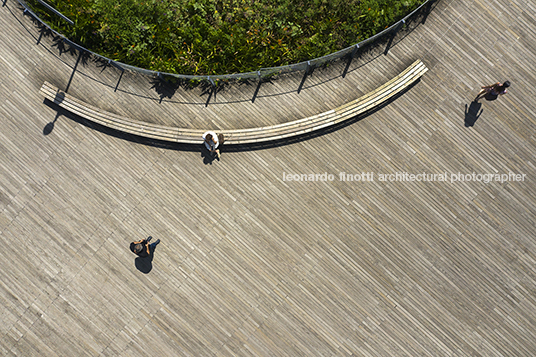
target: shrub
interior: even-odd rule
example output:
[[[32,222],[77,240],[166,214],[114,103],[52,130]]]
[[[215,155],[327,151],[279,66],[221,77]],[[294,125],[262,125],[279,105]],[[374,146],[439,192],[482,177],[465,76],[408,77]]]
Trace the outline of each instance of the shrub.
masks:
[[[164,72],[187,74],[221,74],[254,71],[260,68],[289,64],[323,56],[361,41],[393,24],[426,0],[195,0],[48,0],[51,5],[75,22],[75,26],[70,26],[48,11],[35,0],[28,0],[33,8],[55,29],[86,48],[112,59],[141,67]]]

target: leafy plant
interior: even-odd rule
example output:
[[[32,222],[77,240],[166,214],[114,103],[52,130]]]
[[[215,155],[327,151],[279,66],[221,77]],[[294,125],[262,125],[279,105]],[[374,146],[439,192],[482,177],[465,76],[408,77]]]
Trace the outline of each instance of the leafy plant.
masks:
[[[56,30],[83,46],[112,59],[141,67],[163,72],[207,75],[255,71],[260,68],[289,64],[323,56],[361,41],[393,24],[426,0],[176,0],[46,0],[56,9],[74,21],[75,25],[71,26],[49,11],[35,0],[28,0],[31,6]]]

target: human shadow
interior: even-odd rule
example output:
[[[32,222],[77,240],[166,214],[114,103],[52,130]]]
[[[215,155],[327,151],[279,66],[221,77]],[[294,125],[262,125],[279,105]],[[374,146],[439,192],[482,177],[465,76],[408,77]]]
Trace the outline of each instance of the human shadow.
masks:
[[[57,112],[53,121],[48,123],[43,130],[43,135],[49,135],[54,128],[54,124],[61,115],[77,123],[89,128],[113,137],[135,143],[170,150],[190,152],[195,152],[199,153],[205,165],[210,165],[216,160],[218,160],[217,156],[211,153],[204,144],[186,144],[163,141],[139,136],[119,131],[99,124],[72,113],[53,102],[45,98],[43,102],[46,105]],[[235,150],[228,150],[233,146],[225,146],[225,151],[237,151]],[[220,152],[222,152],[222,145],[220,148]]]
[[[156,248],[156,246],[149,245],[150,254],[146,257],[137,257],[135,260],[135,265],[137,269],[141,272],[145,274],[148,274],[152,269],[152,263],[154,256],[154,252]]]
[[[153,254],[152,254],[147,257],[143,258],[138,256],[135,260],[135,265],[137,269],[141,272],[145,274],[147,274],[152,270],[152,266]]]
[[[217,155],[215,155],[208,150],[204,144],[203,143],[201,150],[201,156],[203,159],[203,163],[206,165],[210,165],[216,160],[220,161],[217,159]]]
[[[465,127],[472,127],[483,112],[483,109],[481,109],[482,105],[481,103],[474,101],[472,102],[471,102],[470,106],[465,105]]]

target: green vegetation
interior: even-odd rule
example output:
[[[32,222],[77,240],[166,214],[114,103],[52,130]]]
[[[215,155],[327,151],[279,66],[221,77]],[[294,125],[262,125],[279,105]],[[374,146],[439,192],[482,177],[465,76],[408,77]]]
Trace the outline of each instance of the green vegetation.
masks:
[[[369,37],[396,22],[426,0],[187,0],[44,0],[75,22],[74,26],[69,25],[43,7],[35,0],[27,0],[43,19],[56,30],[84,47],[114,60],[158,71],[185,74],[219,74],[254,71],[260,68],[294,63],[322,56],[349,46]]]

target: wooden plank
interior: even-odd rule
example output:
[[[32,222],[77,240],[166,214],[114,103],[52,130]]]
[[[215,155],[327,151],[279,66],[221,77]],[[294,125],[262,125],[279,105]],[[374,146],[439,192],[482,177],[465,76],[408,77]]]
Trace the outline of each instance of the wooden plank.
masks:
[[[356,116],[381,104],[420,78],[427,70],[423,63],[418,60],[400,74],[375,90],[349,103],[335,109],[310,117],[276,125],[246,129],[223,130],[219,131],[228,137],[227,144],[237,144],[265,142],[279,140],[326,128],[330,126]],[[166,141],[202,144],[201,137],[204,131],[200,130],[188,130],[163,126],[134,120],[124,117],[117,116],[89,105],[61,91],[46,81],[41,88],[40,93],[56,104],[69,111],[102,125],[131,134]],[[179,137],[176,132],[182,133]]]
[[[61,115],[45,104],[39,90],[45,81],[60,89],[67,84],[77,57],[58,53],[51,38],[35,45],[38,34],[32,23],[9,1],[0,10],[0,72],[3,76],[0,85],[0,240],[5,244],[0,263],[4,268],[0,286],[0,355],[17,356],[169,356],[327,356],[531,356],[536,349],[536,245],[534,237],[536,151],[533,85],[536,51],[533,40],[536,6],[530,1],[492,2],[440,0],[424,24],[409,32],[384,55],[355,60],[344,80],[336,67],[315,73],[299,95],[295,94],[300,78],[290,76],[264,84],[254,105],[250,102],[253,86],[229,86],[206,109],[200,88],[179,88],[161,101],[151,79],[126,72],[116,93],[117,73],[90,63],[79,66],[68,93],[92,106],[87,115],[109,112],[111,121],[123,118],[146,121],[148,128],[178,127],[187,134],[207,128],[243,130],[256,140],[263,136],[248,128],[265,128],[271,135],[283,137],[287,127],[304,134],[316,126],[335,122],[332,115],[317,115],[358,99],[395,78],[420,57],[429,70],[418,85],[403,96],[353,124],[307,140],[248,151],[222,150],[221,162],[212,161],[194,150],[145,145],[90,128]],[[378,173],[509,173],[526,174],[526,182],[469,182],[379,181]],[[483,112],[473,127],[464,127],[465,111],[481,85],[506,79],[513,82],[508,94],[493,101],[481,101]],[[148,274],[140,272],[127,244],[150,235],[161,239]],[[283,175],[334,174],[334,181],[283,181]],[[339,172],[351,175],[374,172],[374,181],[339,181]],[[375,102],[366,100],[358,104],[363,111]],[[44,136],[43,128],[54,120],[53,130]],[[394,94],[388,90],[379,94],[383,100]]]

